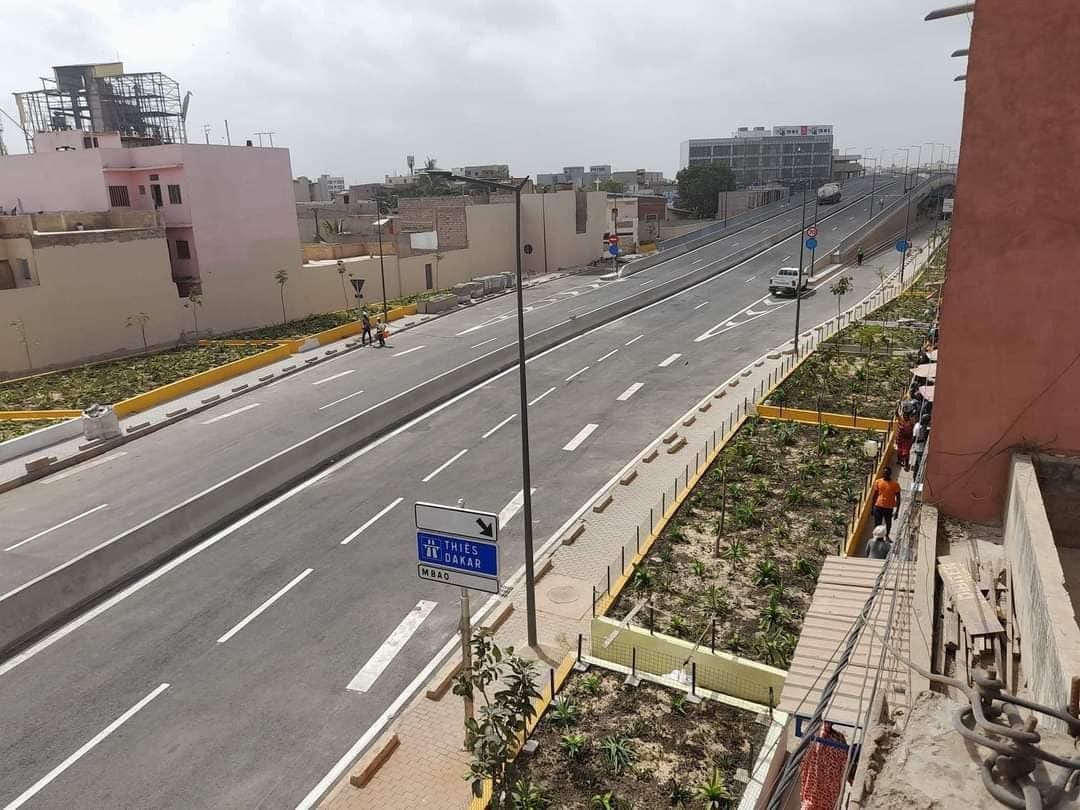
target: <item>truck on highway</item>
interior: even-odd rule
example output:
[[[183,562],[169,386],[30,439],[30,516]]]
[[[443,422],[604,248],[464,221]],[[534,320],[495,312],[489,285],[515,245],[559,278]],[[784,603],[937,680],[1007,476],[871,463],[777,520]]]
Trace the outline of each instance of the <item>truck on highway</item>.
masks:
[[[800,294],[808,290],[808,276],[804,272],[800,281],[799,268],[791,267],[782,267],[769,279],[769,290],[770,294],[788,293],[795,297],[797,287]]]
[[[839,183],[826,183],[817,190],[818,204],[829,204],[838,203],[841,198],[841,189]]]

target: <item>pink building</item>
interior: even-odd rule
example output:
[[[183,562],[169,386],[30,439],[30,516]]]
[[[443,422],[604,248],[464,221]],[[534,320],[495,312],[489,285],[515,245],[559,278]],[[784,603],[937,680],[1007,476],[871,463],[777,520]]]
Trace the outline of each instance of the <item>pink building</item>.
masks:
[[[34,154],[0,157],[0,206],[23,213],[49,211],[160,210],[164,216],[172,276],[181,298],[194,289],[224,301],[259,277],[260,297],[277,295],[271,284],[266,283],[277,269],[295,270],[300,264],[300,248],[288,149],[188,144],[122,147],[118,133],[94,133],[69,130],[36,134]],[[239,322],[257,322],[263,318],[238,318]]]

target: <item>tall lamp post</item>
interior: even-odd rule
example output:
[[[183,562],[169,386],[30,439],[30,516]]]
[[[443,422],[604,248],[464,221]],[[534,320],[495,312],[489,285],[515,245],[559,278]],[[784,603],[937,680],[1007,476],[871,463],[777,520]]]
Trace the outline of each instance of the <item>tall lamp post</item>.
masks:
[[[873,205],[876,186],[876,179],[878,167],[880,162],[880,158],[870,158],[865,152],[862,159],[866,162],[873,160],[875,165],[872,175],[872,183],[869,203],[868,222],[873,216]],[[866,152],[870,151],[868,148]]]
[[[528,645],[534,648],[538,646],[536,619],[534,556],[528,416],[524,319],[521,229],[521,190],[528,181],[528,176],[516,184],[456,175],[449,171],[433,169],[423,171],[426,175],[464,182],[513,193],[515,210],[515,244],[519,377],[519,397],[522,475],[527,633]]]
[[[908,197],[907,201],[905,221],[904,240],[904,249],[902,252],[902,258],[899,277],[901,291],[903,287],[906,258],[909,245],[908,241],[909,237],[910,221],[911,203],[914,187],[913,183],[907,190]],[[905,186],[908,182],[908,171],[910,151],[913,147],[900,147],[906,152],[905,169]]]
[[[806,223],[806,194],[810,179],[806,178],[803,182],[803,188],[801,220],[801,226],[799,236],[800,246],[797,282],[794,293],[796,300],[794,342],[794,355],[797,360],[799,353],[800,322],[801,310],[801,291],[804,255]]]
[[[375,194],[376,200],[377,213],[376,220],[378,238],[380,271],[381,287],[383,306],[383,324],[388,323],[387,318],[388,309],[387,305],[382,237],[383,211],[384,202],[380,191]],[[399,295],[403,294],[399,288]]]

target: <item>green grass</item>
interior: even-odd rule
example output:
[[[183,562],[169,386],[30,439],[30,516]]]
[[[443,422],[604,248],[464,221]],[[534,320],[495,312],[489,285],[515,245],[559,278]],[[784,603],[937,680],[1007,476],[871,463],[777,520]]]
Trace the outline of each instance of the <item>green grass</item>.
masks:
[[[57,420],[29,420],[27,421],[0,421],[0,441],[5,441],[48,426],[59,423]]]

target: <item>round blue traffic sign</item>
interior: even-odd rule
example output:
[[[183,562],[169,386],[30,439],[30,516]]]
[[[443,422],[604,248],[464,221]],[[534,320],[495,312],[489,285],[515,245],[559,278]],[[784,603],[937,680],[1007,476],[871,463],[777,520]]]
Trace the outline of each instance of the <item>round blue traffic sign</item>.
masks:
[[[903,239],[901,239],[896,242],[895,247],[896,251],[902,253],[906,252],[910,248],[910,243]]]
[[[608,248],[609,255],[616,256],[618,253],[618,246],[614,244],[610,244]]]
[[[805,240],[805,245],[807,249],[811,250],[815,250],[817,246],[818,242],[816,238],[810,237]]]

